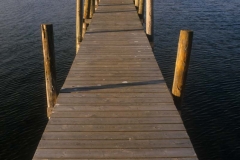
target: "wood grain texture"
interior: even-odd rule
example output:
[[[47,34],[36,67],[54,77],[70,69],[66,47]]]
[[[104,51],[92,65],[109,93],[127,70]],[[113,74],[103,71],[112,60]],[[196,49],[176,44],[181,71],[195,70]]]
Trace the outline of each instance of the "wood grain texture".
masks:
[[[153,11],[153,5],[154,7],[153,2],[154,4],[153,0],[146,0],[146,33],[150,42],[153,42],[153,34],[154,24],[153,19],[154,21],[153,14],[154,16]]]
[[[55,59],[54,46],[54,42],[53,25],[51,24],[42,24],[41,27],[42,39],[43,53],[44,61],[45,79],[46,90],[47,108],[47,115],[49,118],[51,114],[54,106],[56,104],[57,94],[56,74]]]
[[[151,132],[127,132],[121,133],[123,132],[115,132],[44,132],[43,137],[42,135],[42,140],[130,140],[166,140],[183,139],[187,139],[189,138],[186,132],[184,131],[171,131]]]
[[[83,0],[76,0],[76,52],[77,54],[80,47],[80,42],[82,42],[83,36],[83,12],[84,14],[83,9]]]
[[[180,111],[181,107],[181,106],[183,95],[184,90],[187,77],[188,68],[190,60],[190,56],[191,52],[193,35],[193,31],[187,30],[181,30],[180,33],[178,45],[178,48],[176,62],[174,76],[173,84],[172,88],[172,92],[174,99],[175,104]]]
[[[138,16],[133,0],[101,0],[85,35],[84,39],[81,43],[81,47],[73,62],[72,66],[59,94],[53,113],[46,127],[36,152],[33,159],[38,160],[71,160],[75,159],[86,160],[108,159],[109,160],[128,160],[132,159],[145,160],[197,160],[195,152],[180,116],[174,105],[172,97],[158,66],[147,37]]]

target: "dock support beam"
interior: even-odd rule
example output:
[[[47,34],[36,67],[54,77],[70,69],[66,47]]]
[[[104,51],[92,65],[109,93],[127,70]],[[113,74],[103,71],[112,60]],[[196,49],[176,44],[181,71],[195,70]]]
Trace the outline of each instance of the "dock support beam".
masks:
[[[146,0],[146,33],[148,38],[151,44],[153,41],[153,35],[154,29],[154,25],[153,16],[154,18],[153,11],[153,0]]]
[[[90,4],[91,2],[90,7],[90,15],[89,16],[91,17],[89,17],[91,20],[95,11],[95,0],[90,0]]]
[[[84,0],[84,20],[88,19],[90,15],[90,3],[91,5],[90,0]]]
[[[143,24],[143,16],[144,4],[144,0],[139,0],[138,5],[138,14],[141,21]]]
[[[88,24],[87,25],[87,20],[90,16],[90,3],[91,5],[90,0],[84,0],[84,7],[83,22],[83,39],[86,32]]]
[[[175,104],[178,110],[181,110],[181,106],[183,95],[183,93],[185,86],[187,75],[190,58],[191,51],[192,45],[193,32],[189,30],[181,30],[178,44],[177,58],[176,61],[175,71],[172,89],[172,93],[174,101]]]
[[[82,43],[83,35],[83,0],[76,0],[76,53],[78,53],[80,46],[81,41]]]
[[[138,8],[139,4],[139,0],[135,0],[135,7]]]
[[[95,6],[96,4],[95,10],[97,8],[100,2],[100,0],[96,0],[95,2],[96,2]]]
[[[56,102],[57,96],[56,77],[55,58],[54,49],[54,45],[53,28],[52,24],[42,24],[41,27],[42,37],[43,53],[44,61],[45,77],[46,89],[47,107],[47,116],[50,117],[53,108]]]

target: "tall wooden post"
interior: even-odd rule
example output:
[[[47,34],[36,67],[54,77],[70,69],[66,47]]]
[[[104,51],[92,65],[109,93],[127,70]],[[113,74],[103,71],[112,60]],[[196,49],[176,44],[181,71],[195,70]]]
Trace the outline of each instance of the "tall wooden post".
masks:
[[[100,0],[96,0],[96,8],[99,6]]]
[[[154,27],[153,14],[153,0],[146,0],[146,33],[148,38],[150,42],[153,42],[153,31]]]
[[[80,42],[82,42],[83,36],[83,0],[76,0],[76,53],[78,53],[80,46]]]
[[[139,0],[138,5],[138,13],[141,20],[143,20],[143,12],[144,4],[144,0]]]
[[[139,4],[139,0],[135,0],[135,7],[138,8]]]
[[[190,58],[191,51],[192,45],[193,32],[189,30],[181,30],[178,44],[177,58],[176,61],[175,71],[172,89],[173,99],[174,97],[174,102],[177,108],[180,110],[181,105],[182,101],[183,93],[185,86],[187,75]]]
[[[55,58],[54,49],[54,45],[53,28],[52,24],[42,24],[41,27],[42,36],[43,54],[44,59],[45,77],[46,89],[47,107],[47,116],[50,117],[53,108],[56,102],[57,95],[56,78]]]
[[[84,38],[84,36],[86,32],[87,28],[87,24],[86,20],[90,17],[90,4],[91,6],[90,0],[84,0],[84,8],[83,23],[83,33],[82,37]]]
[[[95,11],[95,0],[90,0],[90,4],[91,2],[90,7],[90,13],[89,17],[91,20]]]
[[[90,1],[92,0],[84,0],[84,20],[88,18],[89,18],[90,12],[90,3],[91,5]]]

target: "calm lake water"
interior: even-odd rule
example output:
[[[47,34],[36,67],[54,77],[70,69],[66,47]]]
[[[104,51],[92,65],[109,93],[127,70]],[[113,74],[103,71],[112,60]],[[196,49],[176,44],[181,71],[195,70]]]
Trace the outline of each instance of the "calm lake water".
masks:
[[[225,0],[155,0],[155,54],[170,90],[171,88],[179,33],[180,29],[190,29],[194,31],[194,40],[182,112],[184,122],[200,160],[240,160],[240,154],[240,41],[240,0]],[[0,89],[0,160],[30,160],[47,122],[45,112],[46,104],[40,27],[40,23],[50,23],[54,24],[58,85],[59,89],[64,81],[75,55],[75,1],[59,0],[1,0],[0,5]]]

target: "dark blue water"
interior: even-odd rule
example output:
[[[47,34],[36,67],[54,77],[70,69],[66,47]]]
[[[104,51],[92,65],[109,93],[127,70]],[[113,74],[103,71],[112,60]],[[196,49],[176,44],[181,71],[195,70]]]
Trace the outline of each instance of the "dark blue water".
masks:
[[[182,109],[182,116],[197,153],[200,159],[207,159],[236,160],[240,160],[240,90],[240,9],[240,0],[232,0],[228,1],[220,0],[204,0],[198,1],[186,0],[182,1],[176,0],[172,0],[164,1],[162,0],[155,4],[155,40],[156,44],[155,53],[158,59],[159,64],[170,89],[172,84],[174,67],[174,63],[176,55],[179,31],[181,29],[190,29],[194,31],[194,38],[191,59],[185,93],[184,102]]]
[[[240,160],[240,52],[240,0],[234,0],[225,1],[221,0],[156,0],[155,5],[155,47],[154,51],[162,71],[169,87],[171,89],[179,33],[180,29],[190,29],[194,31],[194,37],[192,53],[184,99],[184,103],[182,109],[182,117],[200,160]],[[60,88],[63,83],[75,54],[75,1],[59,0],[2,0],[0,4],[0,96],[0,160],[27,160],[31,158],[37,145],[47,121],[45,112],[46,104],[40,26],[41,23],[53,23],[55,35],[55,46],[57,67],[58,87]]]

